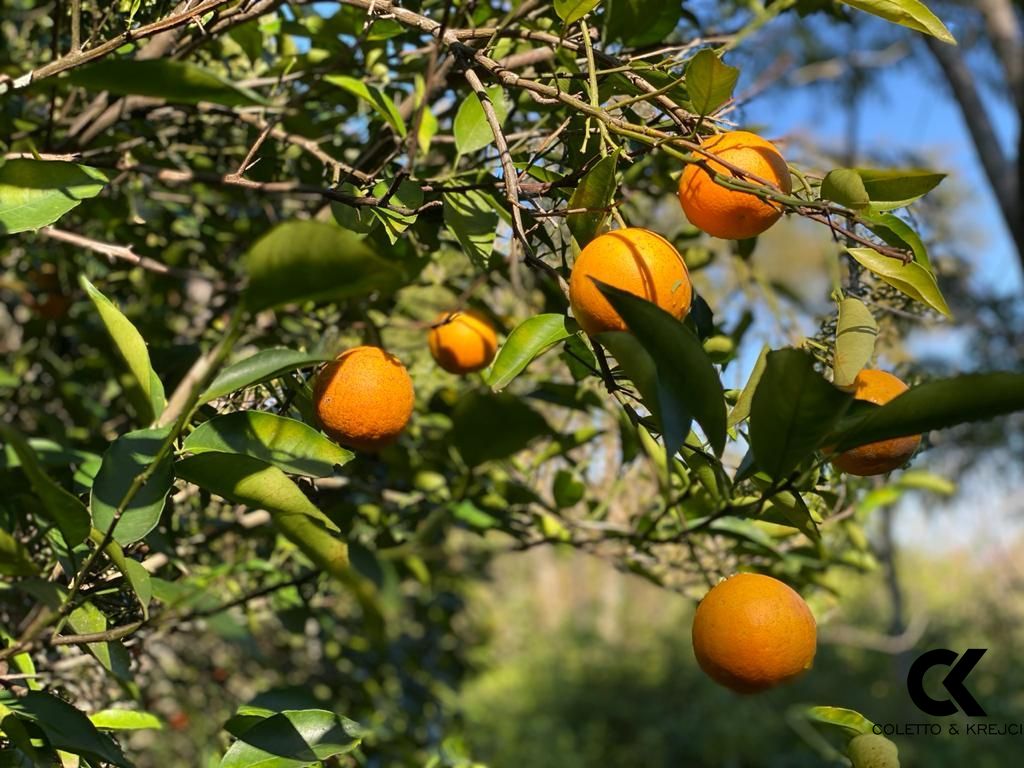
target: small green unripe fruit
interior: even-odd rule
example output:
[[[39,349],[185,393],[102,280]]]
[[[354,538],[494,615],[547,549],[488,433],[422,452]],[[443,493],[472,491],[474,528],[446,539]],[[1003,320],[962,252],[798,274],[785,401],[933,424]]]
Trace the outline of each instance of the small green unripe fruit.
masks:
[[[883,736],[869,733],[856,736],[848,744],[847,753],[855,768],[899,768],[898,750],[895,744]]]
[[[704,349],[713,362],[719,363],[728,360],[733,354],[735,350],[735,343],[731,337],[724,335],[716,335],[710,337],[703,342]]]

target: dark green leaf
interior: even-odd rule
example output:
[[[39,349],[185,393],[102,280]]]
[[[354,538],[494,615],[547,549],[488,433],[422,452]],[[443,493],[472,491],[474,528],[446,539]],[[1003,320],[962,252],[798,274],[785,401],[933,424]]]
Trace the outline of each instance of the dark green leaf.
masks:
[[[658,378],[660,411],[665,424],[683,422],[687,415],[692,416],[701,426],[713,450],[719,456],[724,449],[726,434],[726,409],[721,381],[697,337],[689,328],[653,303],[627,292],[595,281],[600,289],[656,363]],[[667,432],[663,434],[669,453],[675,453],[686,437],[688,429],[680,434]]]
[[[565,469],[560,469],[556,473],[552,486],[552,494],[556,504],[560,508],[572,507],[584,498],[586,486],[576,473]]]
[[[260,351],[245,359],[225,367],[200,397],[200,402],[204,403],[238,391],[246,387],[278,378],[284,374],[302,368],[310,367],[332,360],[332,356],[279,348],[274,348]]]
[[[135,479],[150,466],[170,431],[168,427],[129,432],[115,440],[104,454],[103,461],[92,487],[90,504],[95,527],[103,533],[107,532]],[[145,537],[158,524],[173,477],[170,456],[165,455],[146,482],[125,507],[114,529],[113,540],[122,545],[128,545]]]
[[[562,314],[551,313],[534,316],[520,323],[510,334],[499,350],[488,377],[488,383],[495,392],[504,388],[536,358],[555,344],[571,336],[579,330],[576,322]]]
[[[258,93],[234,84],[217,74],[190,63],[164,58],[145,60],[134,58],[109,58],[71,72],[68,78],[71,83],[88,89],[120,95],[135,95],[163,99],[173,103],[192,104],[211,102],[232,107],[263,105],[267,103]]]
[[[875,340],[878,334],[878,326],[870,311],[862,302],[855,298],[845,298],[840,303],[835,346],[833,372],[833,385],[844,388],[852,385],[857,375],[871,359],[874,351]]]
[[[930,381],[912,388],[881,407],[870,407],[858,414],[852,414],[839,425],[829,442],[834,442],[839,450],[845,450],[881,440],[919,434],[964,423],[989,419],[1024,410],[1024,374],[1004,372],[971,374],[951,378]]]
[[[192,453],[216,452],[241,454],[253,457],[274,465],[288,473],[316,477],[326,477],[332,475],[336,466],[342,466],[352,459],[352,453],[336,444],[308,425],[296,420],[258,411],[241,411],[217,417],[200,425],[183,443],[183,448]]]
[[[685,72],[687,89],[690,96],[690,102],[695,112],[701,116],[708,115],[714,112],[731,98],[740,73],[739,69],[725,64],[717,54],[708,48],[700,50],[688,63]]]
[[[480,270],[487,269],[499,221],[499,217],[491,201],[480,192],[472,190],[467,192],[451,193],[443,195],[443,208],[444,222],[454,235],[473,264]]]
[[[310,709],[306,710],[286,710],[261,720],[245,730],[220,761],[219,768],[303,768],[320,763],[333,756],[350,753],[360,745],[364,734],[363,729],[355,722],[325,710]]]
[[[839,0],[845,4],[922,33],[933,36],[944,42],[956,45],[955,39],[940,19],[933,14],[921,0]]]
[[[389,291],[398,287],[402,280],[401,270],[379,257],[367,242],[350,232],[328,223],[309,221],[292,221],[278,225],[254,245],[245,256],[245,270],[249,277],[245,300],[249,310],[257,311],[293,302],[339,300],[362,296],[375,291]]]
[[[504,393],[471,392],[460,399],[453,412],[451,436],[452,442],[467,463],[474,466],[486,462],[505,458],[524,448],[535,439],[551,431],[544,418],[518,397]]]
[[[71,705],[48,693],[30,691],[21,697],[3,690],[0,694],[0,703],[23,719],[33,723],[41,730],[52,747],[85,757],[91,761],[100,761],[124,768],[133,768],[115,742],[99,732],[83,713]]]
[[[782,480],[817,449],[848,406],[850,397],[827,382],[814,368],[813,357],[794,348],[768,352],[765,370],[753,395],[750,419],[750,443],[757,465],[773,479]]]
[[[30,552],[25,548],[23,544],[6,531],[0,528],[0,575],[11,577],[31,576],[38,574],[38,569],[33,562]]]
[[[85,200],[97,196],[103,189],[108,180],[104,173],[93,168],[68,162],[27,159],[14,159],[0,163],[0,235],[38,229],[51,224]]]
[[[616,188],[616,168],[618,153],[603,158],[588,171],[572,194],[568,204],[569,210],[588,209],[586,213],[574,213],[567,216],[566,223],[580,248],[585,247],[601,230],[609,215],[607,209],[612,202]]]
[[[493,143],[494,139],[493,133],[485,115],[480,97],[474,93],[463,100],[456,114],[453,125],[456,148],[459,154],[467,154],[475,152]],[[486,89],[487,96],[494,108],[499,124],[503,123],[509,111],[502,86],[494,85]]]
[[[871,248],[849,248],[848,252],[856,261],[886,282],[917,301],[923,303],[948,317],[953,317],[934,276],[930,270],[916,261],[904,264],[900,260],[883,255]]]
[[[662,42],[675,28],[683,14],[680,4],[661,0],[607,0],[605,18],[605,36],[610,40],[617,40],[629,46],[640,46]]]

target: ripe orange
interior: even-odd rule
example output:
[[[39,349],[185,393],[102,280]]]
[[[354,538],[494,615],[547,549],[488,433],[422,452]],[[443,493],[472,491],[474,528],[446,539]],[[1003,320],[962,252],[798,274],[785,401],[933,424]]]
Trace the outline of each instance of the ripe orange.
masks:
[[[915,435],[879,441],[855,448],[842,453],[832,459],[833,466],[844,472],[860,476],[873,476],[887,473],[905,464],[919,447],[921,435]],[[864,369],[858,374],[853,383],[853,396],[857,400],[883,405],[909,389],[907,385],[895,376],[884,371]]]
[[[393,443],[409,422],[414,404],[414,393],[412,381],[404,365],[396,358],[378,347],[361,346],[346,351],[324,367],[316,377],[313,390],[313,402],[317,418],[324,431],[337,441],[361,450],[374,451]]]
[[[795,678],[811,667],[816,649],[816,623],[806,603],[797,592],[779,580],[760,574],[741,573],[730,577],[712,588],[697,607],[692,630],[693,647],[699,666],[715,681],[739,693],[753,693],[767,689]]]
[[[722,186],[703,168],[696,164],[688,164],[681,176],[678,189],[678,197],[683,210],[690,223],[713,236],[725,239],[745,239],[759,235],[773,225],[783,213],[778,206],[767,202],[752,194]],[[778,187],[784,194],[789,194],[792,188],[790,175],[785,160],[773,144],[755,134],[743,131],[734,131],[713,136],[704,140],[701,146],[727,162]],[[719,162],[705,158],[709,167],[726,177],[735,177],[734,172]]]
[[[472,311],[459,311],[457,312],[442,312],[436,319],[429,332],[428,339],[429,348],[434,359],[444,370],[455,374],[467,374],[484,368],[493,360],[497,349],[497,337],[493,328],[482,314]]]
[[[692,297],[692,286],[684,260],[672,244],[656,233],[640,228],[626,228],[606,233],[592,240],[576,259],[569,282],[571,306],[575,317],[586,333],[594,335],[607,331],[627,331],[625,323],[590,278],[595,279],[649,300],[679,319],[688,313]]]

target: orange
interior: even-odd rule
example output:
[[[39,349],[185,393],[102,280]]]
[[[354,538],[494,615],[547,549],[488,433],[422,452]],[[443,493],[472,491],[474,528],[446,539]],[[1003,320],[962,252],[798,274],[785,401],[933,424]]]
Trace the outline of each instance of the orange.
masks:
[[[693,647],[699,665],[715,682],[741,693],[752,693],[764,690],[793,679],[811,667],[816,649],[816,623],[808,606],[798,593],[782,582],[766,575],[742,573],[726,579],[711,589],[698,606],[692,628]]]
[[[466,374],[485,368],[493,359],[497,350],[497,337],[493,328],[482,314],[472,311],[442,312],[435,320],[435,324],[431,327],[428,337],[429,348],[434,359],[444,370],[456,374]]]
[[[626,228],[606,233],[592,240],[577,257],[570,278],[570,302],[574,316],[587,334],[594,335],[607,331],[627,331],[625,323],[593,282],[593,278],[651,301],[680,320],[689,312],[692,296],[692,286],[684,260],[672,244],[656,233],[640,228]]]
[[[412,381],[405,367],[398,359],[378,347],[361,346],[346,351],[324,367],[316,377],[313,390],[313,402],[317,419],[326,433],[339,442],[361,450],[374,451],[395,442],[410,420],[414,403],[414,393]]]
[[[680,178],[678,196],[682,208],[690,223],[712,236],[727,239],[745,239],[754,237],[764,232],[778,220],[782,212],[777,205],[768,203],[752,194],[722,186],[703,168],[696,164],[688,164]],[[774,144],[754,134],[742,130],[712,136],[704,140],[700,146],[725,161],[775,186],[788,195],[792,189],[790,175],[785,161]],[[737,177],[734,171],[717,161],[703,158],[709,167],[726,177]],[[745,179],[753,183],[759,183],[754,179]]]
[[[907,463],[920,444],[921,436],[915,435],[884,440],[857,447],[842,453],[832,459],[833,465],[841,471],[858,476],[873,476],[887,473]],[[894,375],[882,370],[861,370],[855,379],[853,386],[853,398],[882,406],[909,389],[907,385]]]

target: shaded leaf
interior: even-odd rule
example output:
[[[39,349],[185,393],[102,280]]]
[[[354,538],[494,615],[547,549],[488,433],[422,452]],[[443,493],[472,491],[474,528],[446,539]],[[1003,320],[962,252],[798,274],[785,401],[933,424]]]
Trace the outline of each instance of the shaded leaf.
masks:
[[[357,78],[341,75],[326,75],[323,80],[347,91],[370,105],[392,128],[400,137],[405,138],[407,130],[405,124],[393,100],[377,87],[369,85]]]
[[[875,340],[878,334],[878,326],[869,309],[857,298],[845,298],[840,303],[835,346],[833,372],[833,385],[844,388],[852,385],[857,375],[871,359],[874,351]]]
[[[453,125],[456,148],[459,154],[467,154],[475,152],[486,147],[494,142],[493,132],[486,118],[480,97],[474,92],[463,100],[456,114]],[[493,106],[500,126],[508,115],[508,107],[502,86],[494,85],[486,89],[487,96]]]
[[[16,539],[8,532],[0,527],[0,575],[11,577],[16,577],[37,575],[38,569],[35,565],[29,552],[20,541]]]
[[[296,420],[265,412],[253,411],[241,411],[220,416],[203,423],[183,442],[183,449],[195,454],[208,452],[235,453],[250,456],[274,465],[286,472],[313,477],[326,477],[332,475],[336,466],[342,466],[353,458],[352,453],[336,444],[308,425]]]
[[[551,431],[543,416],[526,404],[521,398],[505,393],[472,392],[460,399],[451,415],[453,424],[450,435],[453,444],[467,463],[474,466],[489,461],[503,459],[523,449],[535,439]]]
[[[740,73],[740,69],[725,64],[714,51],[706,48],[698,52],[687,64],[685,72],[685,81],[691,104],[695,112],[702,116],[713,113],[731,98]]]
[[[452,232],[474,265],[480,270],[486,270],[493,246],[499,221],[499,217],[492,202],[479,191],[471,190],[463,193],[448,193],[443,195],[443,212],[445,224]]]
[[[890,213],[868,211],[861,214],[862,218],[866,220],[870,229],[887,243],[895,247],[909,248],[913,252],[915,261],[930,271],[931,266],[926,247],[918,234],[905,221]]]
[[[121,643],[115,641],[90,643],[85,646],[89,653],[109,672],[119,679],[127,681],[131,679],[130,666],[130,659],[126,650]],[[84,602],[68,615],[68,623],[77,634],[91,634],[105,631],[108,626],[107,618],[92,602]]]
[[[588,212],[568,214],[566,222],[579,247],[584,248],[601,230],[609,215],[609,211],[601,210],[611,205],[616,188],[616,168],[618,153],[603,158],[590,169],[582,179],[571,196],[568,205],[569,209],[588,209]]]
[[[870,248],[850,248],[846,251],[859,263],[887,283],[915,300],[925,304],[948,317],[952,315],[933,274],[929,269],[916,262],[904,264],[897,259],[887,257]]]
[[[391,291],[402,283],[402,273],[396,266],[380,258],[367,242],[350,232],[332,224],[313,221],[292,221],[278,225],[256,243],[245,256],[244,262],[249,281],[244,297],[249,310],[257,311],[293,302],[339,300],[362,296],[378,290]]]
[[[333,756],[346,754],[357,748],[362,740],[365,731],[355,722],[325,710],[310,709],[306,710],[286,710],[260,720],[246,729],[221,760],[218,768],[302,768],[320,763]]]
[[[149,468],[170,432],[170,426],[127,433],[113,442],[104,454],[102,465],[92,485],[90,505],[95,527],[104,535],[114,523],[116,512],[121,506],[136,478]],[[124,508],[114,529],[113,540],[124,546],[144,538],[158,524],[173,478],[169,453],[161,459],[147,481]]]
[[[517,376],[537,357],[557,343],[578,332],[578,327],[575,321],[562,314],[551,313],[534,316],[520,323],[509,335],[499,350],[488,375],[488,384],[495,391],[499,391],[505,387]]]
[[[174,103],[191,104],[210,102],[235,107],[268,104],[261,96],[252,90],[238,86],[217,74],[191,63],[164,58],[144,60],[136,58],[109,58],[73,71],[68,78],[71,83],[94,91],[105,91],[119,95],[136,95],[164,99]]]
[[[821,197],[826,200],[830,200],[853,210],[862,210],[867,208],[870,203],[870,198],[860,174],[854,169],[836,169],[829,172],[822,181],[820,192]]]
[[[802,462],[814,453],[848,406],[850,397],[827,382],[814,368],[813,357],[794,348],[768,352],[765,368],[753,396],[750,419],[750,444],[758,467],[772,478],[779,480],[785,478]]]
[[[107,176],[97,169],[68,162],[27,159],[14,159],[0,163],[0,235],[38,229],[51,224],[85,200],[97,196],[103,189],[108,180]]]
[[[200,402],[204,403],[235,392],[250,386],[277,378],[286,373],[302,368],[310,367],[332,360],[333,356],[278,348],[273,348],[259,351],[245,359],[225,367],[217,376],[200,398]]]
[[[640,46],[662,42],[675,28],[683,14],[681,4],[657,0],[605,0],[605,37],[609,40],[617,40],[629,46]]]

